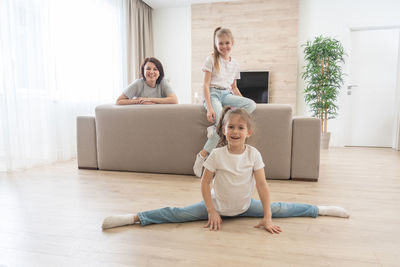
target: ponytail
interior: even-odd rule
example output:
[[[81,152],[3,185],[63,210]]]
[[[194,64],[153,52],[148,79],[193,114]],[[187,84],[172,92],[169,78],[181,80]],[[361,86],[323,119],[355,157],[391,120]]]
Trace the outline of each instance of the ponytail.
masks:
[[[232,106],[225,106],[221,114],[221,116],[216,128],[216,131],[220,138],[218,143],[217,145],[218,147],[227,145],[227,142],[226,137],[223,133],[223,128],[226,122],[225,117],[229,117],[225,115],[234,108],[230,107]]]
[[[213,54],[214,64],[214,68],[218,73],[220,70],[219,61],[219,57],[220,57],[216,43],[217,38],[223,35],[229,36],[228,37],[231,39],[232,45],[234,41],[232,33],[229,29],[220,27],[217,27],[214,31],[213,42],[214,40],[213,47]]]
[[[213,51],[214,65],[215,71],[216,69],[218,73],[220,69],[219,62],[219,53],[216,44],[216,35],[219,30],[221,30],[221,27],[217,27],[214,31],[213,42]]]

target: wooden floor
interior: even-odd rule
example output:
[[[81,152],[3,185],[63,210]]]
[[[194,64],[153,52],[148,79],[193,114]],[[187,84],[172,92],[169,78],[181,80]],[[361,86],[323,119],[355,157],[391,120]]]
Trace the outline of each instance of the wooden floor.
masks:
[[[113,214],[127,213],[166,206],[181,206],[199,201],[201,197],[199,180],[191,176],[134,173],[85,170],[78,170],[74,161],[0,175],[0,266],[186,266],[399,266],[400,236],[400,152],[390,149],[358,148],[333,148],[321,152],[320,180],[315,182],[269,181],[273,201],[305,202],[320,205],[339,205],[348,209],[352,215],[350,219],[328,217],[275,219],[275,223],[281,226],[284,232],[279,235],[272,235],[260,229],[252,228],[259,220],[247,218],[224,220],[220,232],[211,232],[203,228],[203,222],[155,225],[143,227],[138,225],[102,231],[101,224],[104,217]]]

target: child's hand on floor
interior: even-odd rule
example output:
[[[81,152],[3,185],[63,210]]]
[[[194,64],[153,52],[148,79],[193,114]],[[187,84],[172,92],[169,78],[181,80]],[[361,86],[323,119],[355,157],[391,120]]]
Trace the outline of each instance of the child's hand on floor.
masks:
[[[277,233],[275,234],[280,234],[278,233],[282,232],[282,231],[280,227],[276,225],[273,225],[272,220],[267,218],[263,218],[258,224],[253,227],[258,228],[264,225],[265,230],[266,230],[272,234]]]
[[[208,215],[208,221],[206,225],[204,225],[204,228],[209,228],[210,231],[217,231],[221,229],[221,226],[222,220],[220,216],[217,211],[213,210],[215,211],[211,211]]]

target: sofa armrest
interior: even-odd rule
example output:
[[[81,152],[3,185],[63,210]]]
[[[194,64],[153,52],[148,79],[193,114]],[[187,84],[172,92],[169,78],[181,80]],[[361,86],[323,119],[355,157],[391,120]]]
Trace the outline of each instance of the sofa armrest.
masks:
[[[78,168],[89,169],[98,169],[97,160],[96,135],[96,131],[95,118],[91,116],[77,116],[77,154]]]
[[[319,176],[320,154],[320,119],[309,117],[293,117],[292,138],[292,148],[291,171],[291,177],[293,180],[312,181],[317,181]]]

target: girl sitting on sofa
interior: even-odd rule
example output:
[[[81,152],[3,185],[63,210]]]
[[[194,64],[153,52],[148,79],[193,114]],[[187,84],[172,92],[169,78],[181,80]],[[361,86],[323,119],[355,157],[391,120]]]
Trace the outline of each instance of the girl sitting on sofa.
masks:
[[[221,118],[217,126],[217,132],[220,138],[220,147],[213,150],[204,164],[205,169],[201,181],[201,190],[204,201],[183,208],[169,207],[132,214],[109,216],[104,221],[102,227],[104,229],[133,224],[138,224],[142,225],[203,220],[208,220],[204,227],[217,231],[221,229],[222,217],[253,217],[262,218],[255,227],[263,227],[269,232],[278,234],[283,230],[272,222],[272,217],[316,217],[320,215],[343,217],[350,217],[344,208],[333,206],[320,206],[305,204],[276,202],[278,203],[270,203],[270,194],[264,171],[264,164],[260,152],[255,148],[245,143],[246,139],[251,136],[253,127],[250,115],[246,110],[237,108],[225,107],[222,113]],[[260,200],[256,200],[251,197],[254,190],[254,185],[257,189]]]
[[[178,102],[177,97],[168,82],[164,79],[164,71],[161,62],[157,59],[153,57],[146,57],[142,63],[140,69],[140,74],[141,78],[136,80],[126,88],[122,94],[117,98],[116,104],[120,105],[141,104],[177,104]]]
[[[256,109],[256,103],[251,99],[243,97],[238,88],[236,80],[240,78],[240,71],[239,64],[235,59],[231,57],[231,52],[234,42],[233,35],[229,29],[219,27],[214,30],[214,49],[213,54],[207,57],[202,69],[204,73],[203,89],[204,91],[204,106],[207,111],[207,120],[216,125],[218,123],[222,110],[224,106],[232,106],[246,109],[250,113]],[[219,138],[213,125],[207,128],[209,138],[201,151],[197,154],[193,168],[194,173],[197,177],[201,177],[203,169],[203,164],[206,159],[213,149],[217,146]]]

